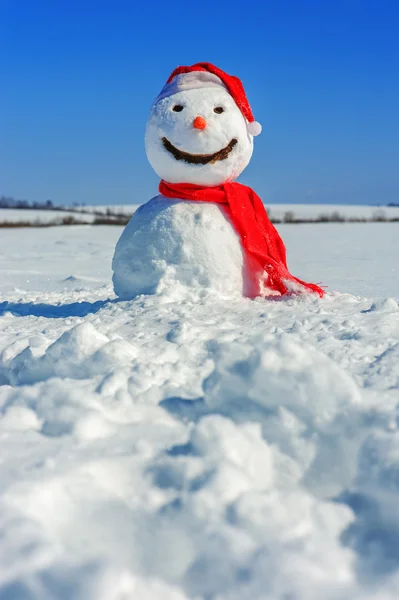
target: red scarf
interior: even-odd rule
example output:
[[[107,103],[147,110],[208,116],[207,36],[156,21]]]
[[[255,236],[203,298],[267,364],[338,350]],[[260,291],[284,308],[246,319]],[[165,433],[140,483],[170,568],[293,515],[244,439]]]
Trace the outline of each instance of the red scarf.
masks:
[[[274,225],[270,222],[263,204],[260,198],[251,188],[235,182],[225,184],[215,187],[206,187],[190,184],[174,184],[161,180],[159,190],[162,195],[171,198],[193,201],[210,202],[228,205],[230,210],[233,223],[240,236],[244,247],[248,253],[254,257],[268,275],[267,287],[283,295],[292,291],[286,284],[292,282],[299,285],[305,291],[316,293],[323,298],[324,290],[315,284],[307,283],[291,275],[287,267],[285,246]]]

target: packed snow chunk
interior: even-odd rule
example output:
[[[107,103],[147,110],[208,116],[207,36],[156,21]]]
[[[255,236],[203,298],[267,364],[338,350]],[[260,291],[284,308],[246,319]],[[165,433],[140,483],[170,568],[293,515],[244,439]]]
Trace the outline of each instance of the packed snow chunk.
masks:
[[[352,405],[359,405],[361,400],[359,391],[353,379],[336,364],[323,354],[310,347],[300,344],[300,340],[288,335],[277,336],[268,335],[255,337],[247,344],[233,346],[229,344],[221,345],[216,360],[215,371],[206,383],[207,403],[214,408],[232,399],[248,399],[269,409],[277,409],[283,406],[294,414],[302,421],[313,428],[322,429],[329,425],[335,416],[348,411]],[[242,407],[245,412],[249,407],[244,404]]]
[[[90,369],[92,374],[113,372],[116,369],[120,368],[124,365],[129,365],[137,356],[138,352],[134,345],[126,340],[120,339],[114,339],[102,346],[90,359]]]
[[[376,389],[392,390],[394,394],[398,395],[399,385],[399,343],[396,344],[384,350],[371,364],[365,377],[365,384]]]
[[[345,506],[330,502],[320,502],[301,488],[292,491],[280,492],[275,489],[264,492],[253,492],[245,494],[235,503],[230,512],[230,518],[236,527],[249,532],[258,545],[249,566],[251,576],[246,588],[238,589],[234,598],[247,600],[268,598],[273,599],[293,598],[300,600],[350,598],[354,578],[353,567],[355,557],[353,551],[341,544],[341,537],[345,529],[353,522],[353,513]]]
[[[184,565],[183,586],[189,597],[258,600],[262,598],[309,597],[331,598],[327,593],[332,584],[346,586],[352,585],[354,552],[341,544],[341,536],[353,520],[353,513],[347,506],[318,500],[301,487],[280,491],[274,471],[274,448],[262,439],[259,423],[236,424],[229,418],[214,414],[201,418],[193,427],[188,443],[173,447],[157,459],[150,470],[154,482],[170,501],[158,514],[150,530],[148,519],[143,525],[141,548],[149,544],[149,535],[162,532],[162,544],[157,534],[156,562],[152,553],[151,569],[163,568],[164,556],[175,565]],[[181,555],[181,539],[187,537],[185,555]]]
[[[399,516],[398,509],[399,487],[399,431],[395,429],[384,431],[376,429],[368,434],[359,453],[359,466],[357,475],[348,493],[344,494],[344,499],[353,509],[358,518],[351,528],[346,532],[344,542],[357,550],[359,554],[359,569],[363,578],[375,585],[376,576],[396,572],[398,584],[399,553],[398,549],[399,531]],[[398,593],[390,595],[376,595],[371,598],[399,598]]]
[[[383,432],[382,431],[374,432],[367,437],[360,453],[359,460],[359,467],[356,480],[357,489],[364,491],[373,496],[381,502],[382,500],[393,504],[390,510],[385,513],[389,518],[391,525],[395,524],[397,529],[399,529],[399,516],[397,508],[399,488],[399,432],[397,429],[393,431]]]
[[[354,432],[358,426],[361,403],[360,392],[352,378],[326,356],[309,347],[305,347],[286,334],[278,338],[274,336],[256,337],[248,344],[222,344],[216,351],[215,370],[205,382],[205,400],[209,408],[230,416],[240,422],[257,421],[262,423],[263,436],[268,442],[276,445],[285,458],[278,474],[284,478],[284,468],[293,471],[290,461],[294,460],[301,475],[313,492],[326,497],[339,493],[352,478],[355,471],[358,446]]]
[[[2,590],[2,599],[11,598],[22,600],[44,600],[44,598],[62,600],[128,600],[132,599],[143,600],[188,600],[187,596],[175,587],[155,579],[147,578],[134,575],[127,569],[114,566],[109,566],[101,561],[88,561],[82,565],[78,565],[71,561],[56,560],[50,565],[45,564],[46,568],[38,569],[35,574],[26,569],[26,574],[18,580],[13,578],[8,583]]]
[[[28,407],[15,405],[10,405],[6,410],[3,416],[0,415],[0,430],[13,430],[17,431],[34,430],[39,430],[41,427],[41,422],[36,413]]]
[[[175,201],[157,196],[138,209],[123,232],[117,244],[113,260],[113,280],[115,293],[122,299],[131,299],[141,294],[157,294],[166,291],[183,290],[189,288],[209,289],[224,295],[254,295],[253,269],[249,270],[238,235],[233,228],[228,215],[224,208],[214,203],[206,203]]]
[[[28,347],[11,362],[11,378],[13,384],[25,384],[45,380],[53,376],[81,379],[97,373],[96,360],[91,364],[91,356],[97,352],[100,348],[109,343],[108,337],[101,333],[89,322],[84,322],[64,332],[54,343],[50,345],[42,356],[36,358]],[[103,362],[99,359],[99,365]]]
[[[108,437],[115,432],[115,428],[105,416],[98,411],[91,410],[85,415],[79,418],[75,424],[74,431],[75,436],[82,441],[90,440],[103,439]]]
[[[399,308],[398,302],[393,298],[387,298],[379,299],[373,302],[368,312],[375,312],[373,311],[382,312],[389,312],[387,313],[398,312]]]
[[[272,455],[270,449],[262,438],[260,425],[256,423],[250,423],[244,424],[239,427],[231,420],[219,415],[211,415],[203,418],[193,431],[191,442],[195,450],[207,456],[209,460],[215,463],[226,461],[230,465],[234,466],[238,470],[244,471],[250,480],[253,487],[258,488],[267,488],[272,484],[273,475]]]

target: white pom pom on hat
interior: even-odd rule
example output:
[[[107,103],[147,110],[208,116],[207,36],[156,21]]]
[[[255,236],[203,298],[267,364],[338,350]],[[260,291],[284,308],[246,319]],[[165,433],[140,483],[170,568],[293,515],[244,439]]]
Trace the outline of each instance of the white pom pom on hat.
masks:
[[[229,75],[210,63],[203,62],[188,66],[179,66],[172,72],[156,101],[182,90],[204,87],[212,87],[216,85],[221,85],[230,93],[247,122],[247,129],[249,134],[253,136],[259,135],[262,130],[261,124],[255,120],[241,80],[234,76]]]
[[[248,122],[247,129],[251,136],[257,136],[261,133],[262,129],[262,126],[258,121]]]

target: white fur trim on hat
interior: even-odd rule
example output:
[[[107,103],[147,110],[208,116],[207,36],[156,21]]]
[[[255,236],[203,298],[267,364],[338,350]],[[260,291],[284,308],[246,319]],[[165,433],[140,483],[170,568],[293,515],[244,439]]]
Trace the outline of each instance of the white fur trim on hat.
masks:
[[[165,84],[160,93],[156,98],[155,102],[179,92],[192,89],[215,87],[221,87],[226,90],[227,88],[219,77],[207,71],[192,71],[192,72],[180,74],[174,77],[170,83]]]

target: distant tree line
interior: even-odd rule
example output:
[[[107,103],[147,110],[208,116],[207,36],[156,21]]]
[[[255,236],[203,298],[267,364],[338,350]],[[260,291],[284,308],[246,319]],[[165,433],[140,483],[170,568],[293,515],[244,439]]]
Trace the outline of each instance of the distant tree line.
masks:
[[[27,209],[31,209],[50,210],[54,209],[59,210],[67,210],[69,211],[80,206],[86,206],[83,204],[79,204],[75,202],[71,207],[67,207],[54,204],[54,202],[49,199],[45,201],[41,202],[33,202],[26,200],[15,199],[13,196],[0,195],[0,208]]]
[[[330,213],[326,212],[322,213],[317,216],[299,217],[291,210],[285,212],[281,218],[272,216],[270,208],[265,208],[272,223],[276,224],[287,223],[299,224],[318,223],[356,223],[379,222],[399,222],[399,216],[388,216],[384,210],[380,208],[373,211],[372,215],[368,217],[364,216],[347,216],[335,211]]]
[[[11,208],[24,209],[28,208],[33,209],[42,209],[49,210],[54,209],[54,204],[51,200],[47,200],[43,202],[30,202],[27,200],[23,200],[15,199],[14,197],[2,195],[0,198],[0,208]]]

